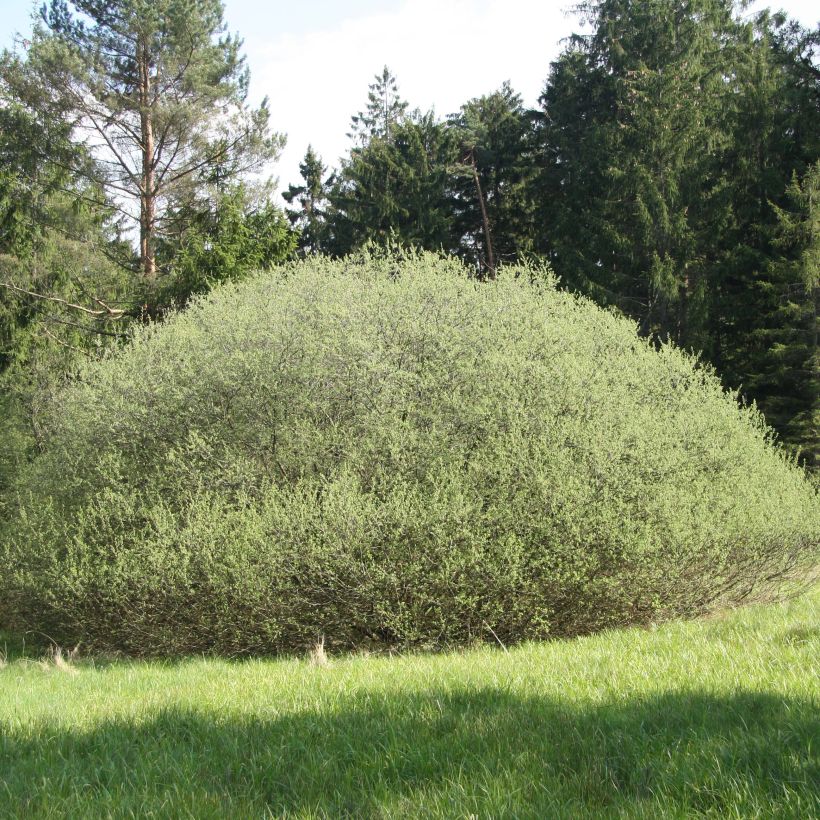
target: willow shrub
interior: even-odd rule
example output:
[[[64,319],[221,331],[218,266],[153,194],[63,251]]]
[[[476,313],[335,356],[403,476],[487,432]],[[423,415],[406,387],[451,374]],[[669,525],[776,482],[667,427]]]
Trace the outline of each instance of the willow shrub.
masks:
[[[674,347],[655,348],[638,337],[632,324],[558,289],[545,272],[511,267],[488,284],[472,281],[458,263],[427,255],[402,258],[314,259],[221,288],[162,324],[141,329],[124,352],[88,366],[54,406],[45,451],[19,481],[20,509],[3,534],[0,620],[8,629],[41,631],[56,640],[137,654],[269,652],[302,648],[324,635],[329,646],[443,646],[497,638],[503,642],[582,633],[612,626],[701,614],[712,608],[773,594],[783,579],[806,577],[816,564],[820,523],[816,490],[772,442],[759,414],[722,390],[716,377]]]

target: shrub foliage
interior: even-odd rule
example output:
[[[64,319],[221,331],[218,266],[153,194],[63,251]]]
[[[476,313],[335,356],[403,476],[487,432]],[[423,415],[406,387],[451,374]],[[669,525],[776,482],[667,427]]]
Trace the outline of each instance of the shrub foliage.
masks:
[[[633,324],[559,289],[546,271],[509,267],[490,283],[471,280],[459,263],[428,255],[374,258],[366,255],[337,262],[316,258],[220,288],[163,323],[140,329],[125,351],[89,365],[53,406],[46,449],[19,479],[19,513],[5,523],[0,584],[0,624],[136,655],[210,651],[241,653],[302,649],[324,634],[329,646],[442,646],[496,638],[504,642],[570,634],[682,615],[772,594],[783,580],[805,577],[816,563],[820,525],[816,489],[777,446],[755,408],[741,408],[713,374],[672,345],[657,349],[638,337]]]

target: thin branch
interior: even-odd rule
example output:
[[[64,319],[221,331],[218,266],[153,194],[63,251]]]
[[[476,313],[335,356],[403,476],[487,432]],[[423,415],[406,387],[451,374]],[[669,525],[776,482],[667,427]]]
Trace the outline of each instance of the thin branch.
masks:
[[[507,648],[489,624],[484,620],[484,624],[494,637],[501,647],[506,654],[510,654]]]
[[[72,276],[72,279],[85,297],[93,301],[110,313],[120,309],[113,308],[102,300],[91,293],[88,290],[77,276]]]
[[[142,186],[140,181],[129,165],[114,145],[104,128],[99,125],[91,114],[86,110],[84,112],[93,125],[95,129],[103,139],[132,184],[141,190]]]
[[[60,345],[69,349],[75,352],[77,352],[86,356],[91,356],[88,352],[83,349],[67,343],[60,339],[49,331],[46,327],[42,327],[41,329],[44,334],[51,339]]]
[[[101,305],[103,309],[97,310],[91,309],[68,301],[59,297],[37,293],[17,286],[8,282],[0,282],[0,286],[4,287],[14,292],[42,300],[61,304],[72,309],[80,311],[88,315],[98,317],[105,317],[115,319],[121,318],[126,315],[126,311],[121,309],[112,308],[101,301],[95,298],[94,301]]]
[[[245,131],[239,135],[232,141],[214,153],[207,156],[202,160],[189,167],[182,169],[168,180],[167,184],[171,185],[180,179],[185,177],[197,171],[211,163],[228,155],[249,135],[250,131]],[[169,169],[167,165],[164,172],[165,174]]]
[[[114,332],[101,329],[71,321],[51,316],[45,317],[45,321],[73,327],[82,330],[86,332],[118,338],[126,337],[129,334],[121,332]]]

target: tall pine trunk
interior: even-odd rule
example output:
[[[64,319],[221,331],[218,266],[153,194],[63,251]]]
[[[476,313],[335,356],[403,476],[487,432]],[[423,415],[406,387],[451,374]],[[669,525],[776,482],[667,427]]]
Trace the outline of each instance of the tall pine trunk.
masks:
[[[147,281],[153,281],[156,276],[156,262],[153,238],[155,225],[156,197],[154,171],[154,138],[151,105],[151,83],[149,50],[147,41],[141,37],[138,41],[137,52],[139,80],[141,142],[142,163],[140,185],[140,259],[142,272]]]
[[[469,156],[473,177],[482,217],[483,230],[485,235],[486,255],[486,264],[490,277],[495,277],[495,263],[489,219],[485,200],[480,183],[480,180],[475,159],[475,155],[472,150]]]

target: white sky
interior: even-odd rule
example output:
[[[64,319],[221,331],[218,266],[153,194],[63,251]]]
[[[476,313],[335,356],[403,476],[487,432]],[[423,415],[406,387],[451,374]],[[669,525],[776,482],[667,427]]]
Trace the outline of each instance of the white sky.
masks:
[[[226,0],[226,21],[244,37],[251,75],[251,94],[254,99],[269,95],[273,128],[287,132],[288,144],[275,170],[282,190],[300,179],[298,165],[310,142],[330,167],[349,149],[350,117],[366,106],[367,87],[385,64],[398,78],[400,92],[413,108],[434,109],[440,117],[456,111],[467,99],[494,91],[507,79],[528,105],[535,105],[547,78],[550,63],[562,50],[561,41],[579,28],[579,20],[570,11],[572,0],[363,0],[334,3],[336,14],[321,14],[314,20],[284,21],[285,33],[263,32],[261,26],[243,25],[245,15],[259,4],[251,0]],[[817,24],[820,14],[813,0],[783,0],[779,3],[755,2],[751,8],[780,7],[809,27]],[[311,7],[311,0],[304,0],[303,7]],[[348,8],[344,17],[339,8]]]
[[[527,105],[535,105],[546,79],[551,61],[561,52],[561,40],[578,28],[578,19],[566,11],[574,0],[301,0],[224,0],[227,26],[244,38],[251,78],[251,102],[258,103],[263,96],[269,96],[273,129],[287,133],[288,145],[273,171],[280,179],[280,191],[299,179],[298,165],[310,142],[330,167],[347,151],[350,117],[365,107],[368,85],[386,63],[397,77],[401,94],[414,108],[433,109],[441,116],[454,112],[469,99],[495,90],[508,79]],[[30,9],[43,0],[0,0],[0,20],[4,21],[5,32],[0,31],[0,47],[10,45],[15,32],[28,33]],[[756,1],[751,8],[780,7],[807,26],[816,26],[820,14],[815,0]]]
[[[310,142],[328,165],[334,165],[349,146],[350,117],[366,106],[368,86],[386,64],[398,78],[400,92],[413,108],[434,109],[440,117],[456,111],[468,99],[493,91],[508,79],[528,104],[534,104],[543,87],[550,61],[560,52],[559,40],[571,33],[574,20],[563,13],[564,4],[531,0],[409,0],[395,3],[385,2],[383,10],[300,33],[274,37],[264,44],[246,38],[253,94],[267,93],[270,97],[274,127],[287,131],[288,143],[277,170],[282,186],[299,179],[298,164]],[[232,12],[229,0],[226,16]]]

